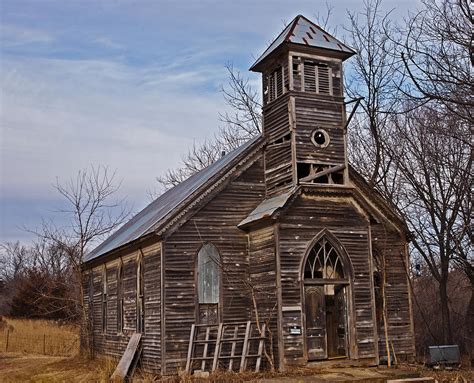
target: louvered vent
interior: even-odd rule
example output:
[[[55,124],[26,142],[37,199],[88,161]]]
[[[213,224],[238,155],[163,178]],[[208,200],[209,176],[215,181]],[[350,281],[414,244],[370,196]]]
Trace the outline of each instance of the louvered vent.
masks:
[[[326,66],[319,65],[317,68],[318,78],[318,93],[323,94],[330,94],[330,83],[329,72],[329,68]]]
[[[305,62],[304,65],[304,90],[305,92],[309,92],[316,93],[317,88],[316,87],[316,67],[314,63],[312,62]]]
[[[284,80],[283,71],[282,67],[280,67],[274,71],[268,76],[267,87],[267,101],[270,102],[274,100],[282,95],[284,91]]]
[[[304,90],[305,92],[322,94],[329,95],[333,94],[332,90],[331,79],[331,70],[327,64],[318,63],[311,61],[304,61]],[[338,91],[340,93],[340,86]]]

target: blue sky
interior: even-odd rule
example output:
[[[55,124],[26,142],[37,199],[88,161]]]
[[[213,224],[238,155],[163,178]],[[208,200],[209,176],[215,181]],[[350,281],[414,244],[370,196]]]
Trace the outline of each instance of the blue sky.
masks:
[[[117,170],[117,179],[122,180],[121,196],[125,196],[136,212],[149,202],[148,191],[157,187],[155,177],[178,165],[182,155],[193,141],[212,136],[219,126],[218,113],[226,109],[219,89],[226,81],[225,63],[230,63],[249,76],[253,85],[259,86],[259,76],[246,71],[257,57],[295,15],[300,13],[314,20],[319,12],[325,13],[325,3],[321,1],[276,0],[272,1],[125,1],[3,0],[0,5],[1,29],[0,75],[1,79],[0,122],[0,242],[17,240],[28,241],[32,238],[22,227],[33,229],[45,218],[53,217],[61,202],[52,186],[57,180],[64,182],[85,166],[102,164]],[[344,37],[343,25],[347,24],[347,11],[359,12],[363,4],[361,0],[342,0],[329,2],[333,10],[330,26],[337,27],[339,39]],[[395,8],[394,17],[400,18],[415,7],[416,1],[385,1],[383,8],[387,10]]]

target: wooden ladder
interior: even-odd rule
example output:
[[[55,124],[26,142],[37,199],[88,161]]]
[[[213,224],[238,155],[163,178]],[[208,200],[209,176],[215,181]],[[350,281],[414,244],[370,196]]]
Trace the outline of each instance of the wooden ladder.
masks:
[[[191,373],[194,362],[200,362],[201,371],[206,371],[207,366],[209,372],[213,372],[218,369],[220,362],[227,363],[227,370],[232,371],[237,370],[241,372],[246,369],[249,359],[255,359],[255,371],[258,372],[260,368],[266,333],[265,325],[262,326],[262,335],[255,325],[249,322],[243,322],[221,323],[217,325],[192,325],[188,350],[186,366],[186,372]],[[257,349],[255,354],[251,354],[252,346]],[[202,351],[197,355],[199,346],[202,346]],[[258,332],[256,336],[251,335],[254,331]],[[240,331],[244,331],[243,335]]]

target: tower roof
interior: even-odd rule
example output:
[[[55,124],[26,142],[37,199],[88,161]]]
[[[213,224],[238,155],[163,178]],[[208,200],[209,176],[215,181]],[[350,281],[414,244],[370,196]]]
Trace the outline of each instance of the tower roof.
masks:
[[[273,52],[285,43],[290,43],[308,47],[318,48],[333,51],[342,55],[344,59],[349,57],[356,53],[353,49],[349,47],[331,35],[302,15],[297,15],[291,22],[270,45],[251,67],[250,70],[258,71],[258,66]]]

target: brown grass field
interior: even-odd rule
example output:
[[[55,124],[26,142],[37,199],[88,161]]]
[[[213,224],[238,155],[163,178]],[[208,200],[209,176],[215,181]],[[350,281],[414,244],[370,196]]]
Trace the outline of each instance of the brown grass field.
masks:
[[[73,356],[78,354],[79,350],[79,336],[77,326],[59,324],[53,321],[25,319],[13,319],[4,317],[0,317],[0,351],[9,352],[17,352],[31,354],[38,354],[54,356]]]

